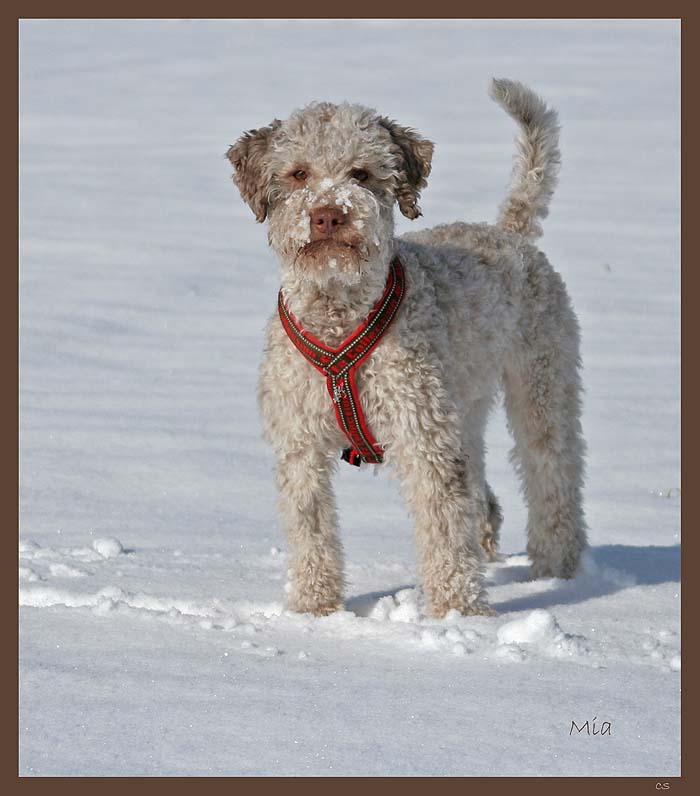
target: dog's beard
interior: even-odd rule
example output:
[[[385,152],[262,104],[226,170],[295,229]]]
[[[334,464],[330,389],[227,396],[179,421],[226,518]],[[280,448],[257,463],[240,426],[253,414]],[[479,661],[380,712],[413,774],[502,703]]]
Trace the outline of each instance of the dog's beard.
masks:
[[[370,248],[361,236],[352,236],[341,239],[327,238],[309,242],[299,248],[294,258],[293,267],[295,272],[304,278],[323,284],[335,279],[348,284],[359,282],[363,272],[363,265],[369,261],[372,253]]]

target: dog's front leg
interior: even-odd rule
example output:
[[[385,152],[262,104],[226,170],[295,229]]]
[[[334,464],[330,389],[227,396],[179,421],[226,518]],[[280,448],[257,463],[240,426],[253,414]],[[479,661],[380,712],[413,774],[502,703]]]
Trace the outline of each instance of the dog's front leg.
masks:
[[[421,578],[429,612],[438,619],[453,608],[464,614],[491,614],[483,589],[482,557],[477,508],[468,488],[468,473],[465,474],[465,459],[456,455],[452,458],[432,459],[416,457],[405,467],[403,481],[406,498],[414,518]]]
[[[277,472],[280,513],[283,527],[290,544],[287,603],[290,610],[326,615],[340,608],[342,604],[343,578],[342,549],[337,529],[336,509],[331,483],[333,464],[329,457],[316,450],[308,449],[282,453],[278,459]]]

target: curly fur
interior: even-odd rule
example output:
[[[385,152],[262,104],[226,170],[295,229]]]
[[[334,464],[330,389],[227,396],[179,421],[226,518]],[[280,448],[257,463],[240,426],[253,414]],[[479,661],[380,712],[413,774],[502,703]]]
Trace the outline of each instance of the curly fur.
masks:
[[[268,218],[268,239],[279,260],[284,292],[303,327],[330,346],[335,346],[359,325],[382,292],[391,258],[397,254],[406,271],[407,293],[395,322],[358,372],[358,389],[370,429],[385,448],[385,461],[398,476],[414,521],[421,579],[429,611],[438,618],[454,608],[465,614],[490,612],[483,586],[483,560],[496,555],[502,513],[485,476],[483,430],[501,386],[515,443],[513,455],[528,506],[528,548],[534,576],[572,577],[587,541],[582,502],[584,444],[580,424],[579,335],[577,321],[561,279],[530,239],[540,231],[535,219],[545,216],[558,162],[556,117],[535,94],[516,83],[495,80],[491,92],[523,125],[516,178],[497,225],[453,223],[394,238],[393,209],[395,202],[408,218],[419,215],[418,198],[430,172],[433,143],[359,105],[315,103],[294,113],[289,119],[246,134],[228,151],[236,170],[234,179],[259,221]],[[346,440],[338,429],[323,377],[294,350],[275,313],[269,321],[258,392],[266,436],[276,451],[280,514],[290,545],[288,605],[294,610],[325,614],[343,606],[343,560],[331,479]],[[342,208],[346,221],[334,236],[312,241],[310,214],[318,207]]]
[[[501,79],[491,81],[490,94],[518,123],[521,129],[517,139],[518,155],[515,162],[511,190],[502,206],[498,222],[501,227],[529,238],[536,238],[542,234],[542,229],[536,219],[547,217],[549,203],[556,185],[560,159],[558,140],[559,129],[556,112],[548,107],[533,91],[518,82]]]

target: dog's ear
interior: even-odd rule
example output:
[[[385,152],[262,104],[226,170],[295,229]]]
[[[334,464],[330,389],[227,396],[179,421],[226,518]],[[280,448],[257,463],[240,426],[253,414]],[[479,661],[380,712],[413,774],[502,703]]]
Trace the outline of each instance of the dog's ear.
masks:
[[[414,219],[421,215],[421,210],[417,203],[421,189],[427,185],[427,178],[430,174],[432,157],[434,149],[433,143],[423,138],[410,128],[404,127],[385,117],[380,117],[379,122],[390,133],[399,164],[399,179],[396,196],[399,207],[404,216]]]
[[[269,199],[269,189],[268,178],[265,172],[265,161],[271,137],[281,124],[280,120],[274,120],[270,125],[244,133],[236,143],[229,147],[226,156],[235,168],[233,179],[239,190],[243,199],[251,208],[258,222],[263,222],[267,215]]]

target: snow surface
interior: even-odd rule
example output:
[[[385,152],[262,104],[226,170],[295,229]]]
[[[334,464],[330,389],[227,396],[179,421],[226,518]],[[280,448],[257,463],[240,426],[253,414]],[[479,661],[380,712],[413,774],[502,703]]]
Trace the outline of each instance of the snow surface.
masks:
[[[679,771],[679,23],[672,21],[29,21],[20,24],[21,80],[21,772],[26,775],[678,775]],[[541,245],[566,280],[582,323],[586,390],[584,425],[589,447],[586,501],[592,550],[574,581],[528,581],[523,503],[506,457],[510,444],[500,410],[489,429],[489,477],[504,506],[503,560],[487,569],[496,617],[427,619],[416,579],[410,524],[392,478],[342,467],[336,481],[348,564],[347,610],[320,620],[282,610],[286,545],[277,525],[271,454],[261,438],[254,389],[264,323],[276,305],[277,272],[263,232],[234,189],[223,153],[239,134],[315,99],[360,101],[420,130],[438,144],[420,221],[398,220],[401,231],[455,219],[492,220],[504,193],[514,149],[514,125],[485,94],[491,75],[513,77],[535,87],[561,112],[563,169]],[[569,731],[593,720],[612,723],[609,737]]]

